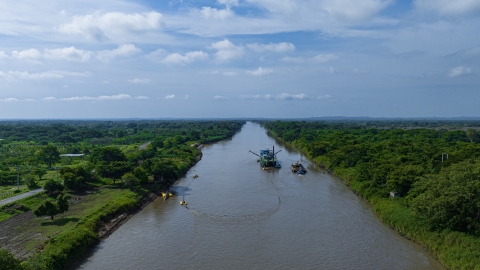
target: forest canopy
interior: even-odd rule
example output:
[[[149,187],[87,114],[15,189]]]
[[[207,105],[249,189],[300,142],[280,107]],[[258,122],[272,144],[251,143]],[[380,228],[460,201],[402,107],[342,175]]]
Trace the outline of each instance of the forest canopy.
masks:
[[[432,229],[450,229],[480,235],[480,180],[479,176],[480,168],[480,152],[479,135],[476,129],[470,128],[458,130],[415,128],[369,128],[355,123],[291,122],[274,121],[262,123],[272,134],[300,149],[316,162],[342,178],[365,198],[386,198],[392,192],[405,198],[412,211],[428,221]]]

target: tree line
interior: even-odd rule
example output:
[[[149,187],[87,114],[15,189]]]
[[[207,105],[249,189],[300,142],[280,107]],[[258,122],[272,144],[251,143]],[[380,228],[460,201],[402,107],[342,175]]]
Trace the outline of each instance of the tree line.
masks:
[[[427,221],[432,230],[455,230],[480,235],[480,146],[480,137],[476,129],[458,130],[432,129],[423,128],[409,129],[388,129],[368,128],[361,125],[318,122],[292,122],[275,121],[262,123],[272,134],[300,149],[316,162],[343,178],[363,196],[368,199],[376,197],[387,198],[392,191],[403,197],[408,206],[418,217]]]

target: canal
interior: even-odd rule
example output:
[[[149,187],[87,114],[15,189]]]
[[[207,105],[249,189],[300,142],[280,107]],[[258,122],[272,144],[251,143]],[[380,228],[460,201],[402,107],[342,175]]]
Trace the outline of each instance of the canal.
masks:
[[[340,181],[318,169],[298,152],[283,145],[267,135],[266,131],[258,124],[248,123],[231,139],[203,147],[203,159],[172,187],[179,195],[164,201],[160,197],[133,217],[110,236],[99,244],[89,258],[84,261],[78,269],[443,269],[441,265],[415,244],[401,237],[378,219],[369,205],[356,195]],[[276,151],[282,150],[277,156],[284,168],[264,171],[257,162],[257,157],[248,152],[273,147]],[[308,171],[307,175],[298,175],[291,172],[288,166],[298,160],[305,165]],[[184,195],[187,207],[178,204]],[[194,175],[200,176],[193,180]]]

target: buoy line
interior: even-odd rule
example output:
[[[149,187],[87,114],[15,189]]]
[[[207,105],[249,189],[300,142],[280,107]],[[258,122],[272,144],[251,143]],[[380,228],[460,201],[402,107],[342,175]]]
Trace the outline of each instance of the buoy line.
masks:
[[[277,212],[281,205],[281,198],[278,192],[276,187],[271,179],[270,180],[273,188],[277,194],[278,202],[278,204],[274,208],[266,210],[266,211],[254,214],[240,215],[220,215],[210,214],[197,210],[186,205],[187,204],[183,205],[188,211],[194,215],[207,217],[211,219],[218,220],[241,220],[258,218],[262,217],[269,216]],[[190,188],[189,187],[193,181],[193,179],[188,186],[187,188]],[[184,198],[184,194],[183,197],[183,201],[185,201]]]

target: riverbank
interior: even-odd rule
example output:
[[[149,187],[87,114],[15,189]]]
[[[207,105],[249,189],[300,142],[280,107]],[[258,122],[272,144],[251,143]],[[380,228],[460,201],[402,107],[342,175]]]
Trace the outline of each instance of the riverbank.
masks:
[[[270,135],[301,152],[317,165],[323,168],[333,176],[335,176],[345,183],[355,194],[361,197],[371,205],[376,215],[385,223],[403,237],[420,245],[434,258],[444,265],[447,269],[480,269],[480,238],[465,233],[445,230],[443,231],[433,231],[426,221],[420,216],[416,215],[406,206],[406,202],[404,198],[388,198],[372,195],[372,191],[366,186],[364,182],[355,181],[355,172],[353,168],[343,170],[339,169],[329,170],[325,165],[325,159],[312,157],[303,149],[294,144],[287,142],[269,130]]]
[[[64,268],[68,270],[73,270],[78,268],[84,260],[90,256],[95,249],[99,242],[107,238],[124,224],[131,218],[147,206],[154,201],[160,196],[162,192],[166,192],[172,184],[166,186],[158,187],[158,189],[154,189],[140,198],[138,206],[125,212],[118,213],[108,221],[102,222],[98,229],[98,235],[97,240],[94,245],[90,247],[80,256],[67,265],[68,266]],[[196,165],[201,159],[203,155],[200,149],[204,147],[203,143],[198,145],[195,145],[196,149],[200,151],[200,154],[196,156],[196,158],[194,162],[190,164],[190,168]]]
[[[255,124],[248,124],[233,139],[210,145],[202,149],[204,155],[201,162],[191,169],[187,177],[175,183],[171,189],[186,197],[189,209],[179,206],[178,199],[164,201],[158,199],[134,216],[109,237],[100,243],[93,254],[81,265],[81,269],[156,269],[160,258],[162,268],[207,269],[289,269],[293,268],[344,269],[366,268],[373,269],[420,269],[424,270],[443,269],[441,265],[419,247],[396,234],[377,218],[369,205],[355,195],[342,183],[310,165],[306,166],[310,171],[305,175],[293,174],[286,166],[279,170],[262,170],[254,156],[248,153],[248,149],[263,149],[267,146],[277,145],[273,139],[266,136],[264,129]],[[283,150],[279,158],[285,164],[302,159],[300,152]],[[199,174],[199,179],[191,179],[194,174]],[[188,264],[179,263],[187,258]]]
[[[138,186],[130,189],[117,186],[102,186],[76,194],[69,194],[70,210],[64,214],[58,216],[52,221],[47,218],[36,218],[30,210],[43,201],[51,199],[44,193],[20,200],[2,207],[2,217],[4,221],[0,222],[0,236],[2,247],[8,250],[17,258],[26,260],[22,263],[40,269],[75,269],[90,253],[101,240],[105,239],[137,213],[156,199],[163,191],[168,190],[170,184],[158,185],[151,184],[143,186]],[[188,170],[201,160],[203,153],[199,150],[204,146],[200,144],[196,146],[200,153],[189,163]]]

